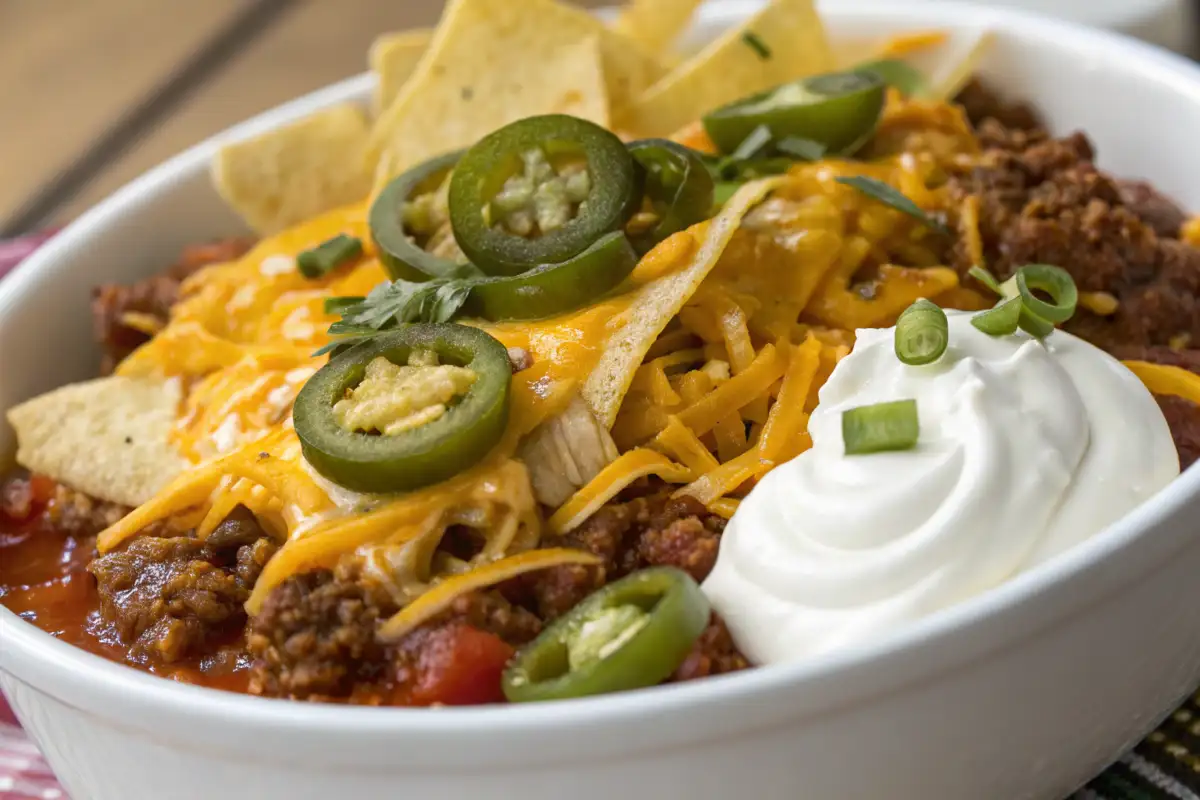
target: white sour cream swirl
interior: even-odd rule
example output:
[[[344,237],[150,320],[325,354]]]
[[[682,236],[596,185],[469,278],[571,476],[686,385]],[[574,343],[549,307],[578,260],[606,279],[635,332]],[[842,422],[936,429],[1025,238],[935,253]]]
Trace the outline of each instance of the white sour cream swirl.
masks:
[[[823,389],[809,425],[814,447],[768,474],[742,503],[725,532],[716,566],[702,587],[749,659],[759,664],[791,661],[873,636],[987,590],[1101,531],[1171,481],[1179,472],[1178,458],[1167,423],[1153,398],[1134,375],[1104,352],[1069,334],[1056,332],[1043,343],[1022,335],[991,338],[972,327],[969,314],[949,314],[949,348],[937,363],[922,367],[904,366],[894,354],[894,329],[859,330],[855,350],[838,365]],[[915,397],[920,421],[920,440],[915,450],[846,457],[841,432],[841,412],[854,407]]]

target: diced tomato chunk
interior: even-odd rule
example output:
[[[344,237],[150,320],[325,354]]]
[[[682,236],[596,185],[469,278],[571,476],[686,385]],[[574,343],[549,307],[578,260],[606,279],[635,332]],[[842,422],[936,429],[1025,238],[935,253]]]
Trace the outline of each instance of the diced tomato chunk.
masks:
[[[504,700],[501,684],[501,673],[516,651],[499,637],[462,622],[456,622],[427,632],[419,647],[414,673],[405,693],[406,704],[424,706],[435,704],[454,705],[473,705],[500,702]]]
[[[30,479],[30,486],[34,504],[38,506],[44,506],[54,497],[57,486],[56,482],[52,479],[46,476],[38,474],[33,474]]]

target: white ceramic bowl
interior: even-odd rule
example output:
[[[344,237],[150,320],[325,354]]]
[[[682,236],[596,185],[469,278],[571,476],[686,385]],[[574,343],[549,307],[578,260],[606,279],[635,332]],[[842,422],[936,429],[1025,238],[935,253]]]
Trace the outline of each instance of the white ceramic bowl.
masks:
[[[1192,470],[1122,522],[1076,550],[989,593],[867,645],[799,664],[599,699],[522,707],[424,710],[348,708],[256,699],[177,684],[111,663],[62,644],[0,608],[0,685],[75,800],[422,798],[604,799],[624,797],[980,800],[1063,797],[1147,733],[1200,679],[1200,541],[1192,521],[1200,500],[1200,471]],[[1200,161],[1193,152],[1200,121],[1200,68],[1135,42],[1017,12],[881,1],[826,6],[827,18],[839,40],[936,27],[965,30],[986,26],[998,34],[984,71],[1009,93],[1036,101],[1057,129],[1084,128],[1095,138],[1105,166],[1120,174],[1148,177],[1192,208],[1200,208]],[[0,285],[0,406],[89,374],[96,360],[86,312],[89,286],[100,281],[136,279],[169,262],[182,245],[240,229],[209,187],[206,168],[216,143],[211,140],[155,169],[88,213]],[[370,79],[361,76],[283,106],[228,132],[229,137],[275,126],[335,102],[368,97]],[[746,14],[753,4],[710,5],[700,25],[709,36]],[[11,450],[11,431],[0,430],[0,452]]]

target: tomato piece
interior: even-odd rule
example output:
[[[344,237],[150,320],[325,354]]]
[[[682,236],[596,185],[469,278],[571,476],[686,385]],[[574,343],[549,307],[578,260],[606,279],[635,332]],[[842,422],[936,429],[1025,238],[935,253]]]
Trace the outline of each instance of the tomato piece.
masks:
[[[30,487],[34,504],[38,506],[43,506],[49,502],[55,495],[57,484],[54,480],[44,475],[35,474],[30,477]]]
[[[434,704],[453,705],[473,705],[504,702],[504,695],[501,686],[501,675],[514,652],[513,648],[497,636],[459,621],[428,632],[419,649],[413,680],[406,698],[409,705],[425,706]]]

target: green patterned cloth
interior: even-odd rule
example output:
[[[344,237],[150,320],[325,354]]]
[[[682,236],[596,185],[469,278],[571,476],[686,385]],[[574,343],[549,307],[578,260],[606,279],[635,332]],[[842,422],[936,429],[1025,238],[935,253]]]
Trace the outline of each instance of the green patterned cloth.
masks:
[[[1193,696],[1154,732],[1131,752],[1073,796],[1070,800],[1200,800],[1200,692]]]

